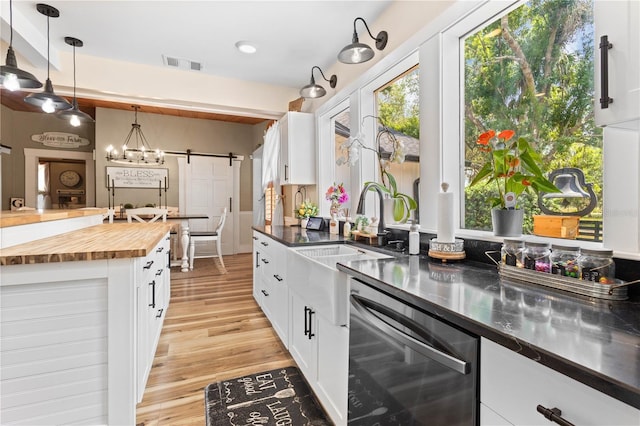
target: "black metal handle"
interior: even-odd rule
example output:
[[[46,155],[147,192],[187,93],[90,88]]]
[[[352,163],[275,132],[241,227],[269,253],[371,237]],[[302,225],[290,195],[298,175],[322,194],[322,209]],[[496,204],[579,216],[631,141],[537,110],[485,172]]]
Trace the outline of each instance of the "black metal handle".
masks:
[[[168,250],[167,253],[167,259],[166,268],[170,269],[171,265],[171,250]]]
[[[152,300],[150,305],[149,303],[149,307],[155,308],[156,304],[155,299],[155,287],[156,283],[154,279],[149,285],[152,287]]]
[[[608,35],[603,35],[600,39],[600,45],[599,43],[600,53],[600,64],[601,68],[600,79],[600,87],[601,95],[600,99],[601,109],[604,109],[608,108],[609,104],[613,103],[613,98],[609,98],[608,87],[608,50],[612,48],[613,44],[608,42]]]
[[[264,258],[261,259],[263,263],[268,264],[269,262],[270,261]]]
[[[286,182],[288,179],[288,165],[285,164],[284,175],[284,181]]]
[[[261,290],[261,292],[262,292],[264,296],[269,296],[268,292],[264,291],[266,290]]]
[[[314,312],[310,307],[309,309],[309,332],[308,336],[309,340],[312,340],[310,339],[316,335],[312,332],[312,315],[315,314],[315,310]]]
[[[545,418],[562,426],[575,426],[574,424],[568,421],[561,417],[562,413],[560,409],[554,407],[554,408],[549,409],[541,405],[537,405],[537,411],[542,414]]]
[[[283,281],[283,278],[276,274],[273,275],[276,280],[280,282]]]
[[[254,236],[253,237],[252,236],[253,240],[258,240],[258,237]]]
[[[232,197],[230,197],[229,200],[229,213],[233,212],[232,207]]]
[[[146,265],[142,268],[145,269],[150,269],[154,262],[155,261],[151,260],[146,263]]]
[[[264,242],[261,242],[262,245],[266,247],[267,245],[268,247],[268,243],[263,241]]]
[[[158,276],[162,275],[163,271],[163,269],[158,269],[155,275]]]
[[[164,310],[164,308],[160,308],[162,309],[159,309],[157,314],[156,317],[157,318],[161,318]]]
[[[157,253],[161,253],[164,249],[164,247],[159,247],[156,251]]]
[[[309,321],[308,313],[310,310],[306,305],[304,308],[304,318],[305,324],[304,328],[305,336],[307,336],[310,332],[309,328],[309,324],[308,319]]]
[[[255,267],[258,268],[260,267],[260,252],[256,251],[256,262]]]

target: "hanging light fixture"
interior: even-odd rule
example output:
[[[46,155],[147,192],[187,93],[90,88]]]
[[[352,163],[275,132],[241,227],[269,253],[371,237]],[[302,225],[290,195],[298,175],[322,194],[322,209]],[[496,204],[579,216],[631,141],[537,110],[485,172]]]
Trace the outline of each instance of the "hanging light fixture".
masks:
[[[66,36],[64,42],[74,47],[73,48],[73,67],[74,93],[73,97],[72,108],[67,110],[61,111],[57,116],[62,119],[68,119],[71,126],[77,127],[84,123],[88,123],[96,121],[91,116],[79,110],[76,94],[76,47],[83,47],[83,42],[77,38]]]
[[[15,91],[24,88],[34,89],[42,87],[42,83],[34,76],[30,73],[18,68],[15,53],[12,46],[13,37],[12,16],[12,0],[9,1],[10,12],[10,41],[6,59],[6,65],[0,66],[0,85],[10,91]]]
[[[350,64],[356,64],[366,62],[373,58],[374,52],[372,48],[365,44],[359,42],[358,35],[356,29],[356,21],[361,20],[364,24],[370,37],[376,41],[375,45],[377,49],[381,51],[385,48],[388,41],[388,34],[385,30],[378,33],[377,37],[373,36],[363,18],[357,17],[354,21],[354,30],[352,39],[352,43],[344,47],[338,55],[339,62]]]
[[[111,144],[106,149],[107,152],[106,159],[112,162],[129,164],[134,163],[142,163],[152,165],[159,165],[164,163],[164,152],[158,149],[153,150],[142,132],[141,127],[137,121],[137,115],[139,106],[133,106],[135,113],[135,119],[122,147],[122,152],[120,155]],[[134,136],[135,147],[129,144]]]
[[[55,18],[59,17],[59,11],[55,8],[49,5],[39,3],[36,7],[39,12],[47,17],[47,79],[45,83],[44,91],[39,93],[33,93],[25,97],[24,101],[32,105],[40,107],[45,113],[51,113],[72,108],[72,105],[65,99],[59,96],[54,93],[53,86],[49,76],[50,72],[50,35],[49,26],[50,18]]]
[[[305,98],[318,98],[323,96],[326,94],[326,90],[320,85],[316,84],[313,72],[314,69],[318,69],[320,72],[324,80],[330,83],[330,88],[335,88],[337,83],[337,76],[334,74],[328,79],[325,77],[321,69],[317,66],[313,66],[311,70],[311,75],[310,84],[303,87],[300,91],[300,95]]]

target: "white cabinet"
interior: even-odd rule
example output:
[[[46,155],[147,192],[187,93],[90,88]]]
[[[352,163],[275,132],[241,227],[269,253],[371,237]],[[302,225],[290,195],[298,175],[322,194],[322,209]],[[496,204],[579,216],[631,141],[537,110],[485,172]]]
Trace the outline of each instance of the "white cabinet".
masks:
[[[595,57],[595,110],[596,124],[602,126],[619,124],[640,118],[640,2],[636,0],[625,0],[621,1],[595,1]],[[603,108],[601,102],[603,91],[602,81],[603,77],[608,87],[608,97],[613,99],[613,103]],[[608,76],[603,75],[603,63],[601,53],[606,50],[606,65]],[[603,47],[597,48],[604,41],[602,36],[606,36],[608,43],[613,46],[609,49]]]
[[[287,112],[280,121],[280,144],[279,175],[281,184],[315,184],[316,179],[315,158],[315,136],[314,118],[313,114],[298,112]]]
[[[481,407],[481,418],[489,423],[480,423],[484,425],[499,424],[538,425],[549,423],[537,410],[538,404],[548,409],[558,408],[564,419],[576,425],[586,426],[611,425],[640,425],[640,410],[630,406],[534,361],[483,338],[481,342],[481,387],[480,391]],[[492,423],[498,419],[502,423]]]

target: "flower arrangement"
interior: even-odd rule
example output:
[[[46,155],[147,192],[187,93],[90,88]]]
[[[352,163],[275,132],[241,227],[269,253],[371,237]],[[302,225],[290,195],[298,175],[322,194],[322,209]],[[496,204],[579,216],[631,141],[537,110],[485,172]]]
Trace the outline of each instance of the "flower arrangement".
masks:
[[[558,188],[544,176],[538,163],[542,161],[541,157],[531,146],[525,138],[521,137],[513,139],[515,132],[511,130],[503,130],[499,132],[490,129],[478,136],[477,145],[480,150],[488,154],[487,160],[471,182],[470,187],[486,179],[488,183],[495,182],[499,195],[490,199],[491,207],[510,208],[518,208],[517,197],[525,191],[532,191],[536,193],[542,191],[547,193],[560,192]]]
[[[318,207],[313,203],[308,200],[303,201],[305,202],[300,203],[294,211],[296,218],[301,219],[306,219],[310,217],[318,215]]]
[[[349,195],[344,188],[343,183],[336,185],[334,181],[334,184],[327,189],[325,197],[328,200],[332,202],[332,205],[338,204],[342,204],[346,203],[349,199]]]

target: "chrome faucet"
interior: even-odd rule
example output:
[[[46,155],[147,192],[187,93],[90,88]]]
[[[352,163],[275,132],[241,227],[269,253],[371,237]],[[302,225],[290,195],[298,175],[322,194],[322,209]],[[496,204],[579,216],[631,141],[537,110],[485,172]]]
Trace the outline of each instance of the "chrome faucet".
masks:
[[[372,182],[365,185],[360,195],[359,201],[356,212],[358,214],[364,214],[365,205],[365,201],[366,195],[370,188],[372,188],[377,192],[379,200],[380,209],[378,228],[378,235],[381,236],[386,234],[384,227],[384,195],[381,189],[376,185]]]

